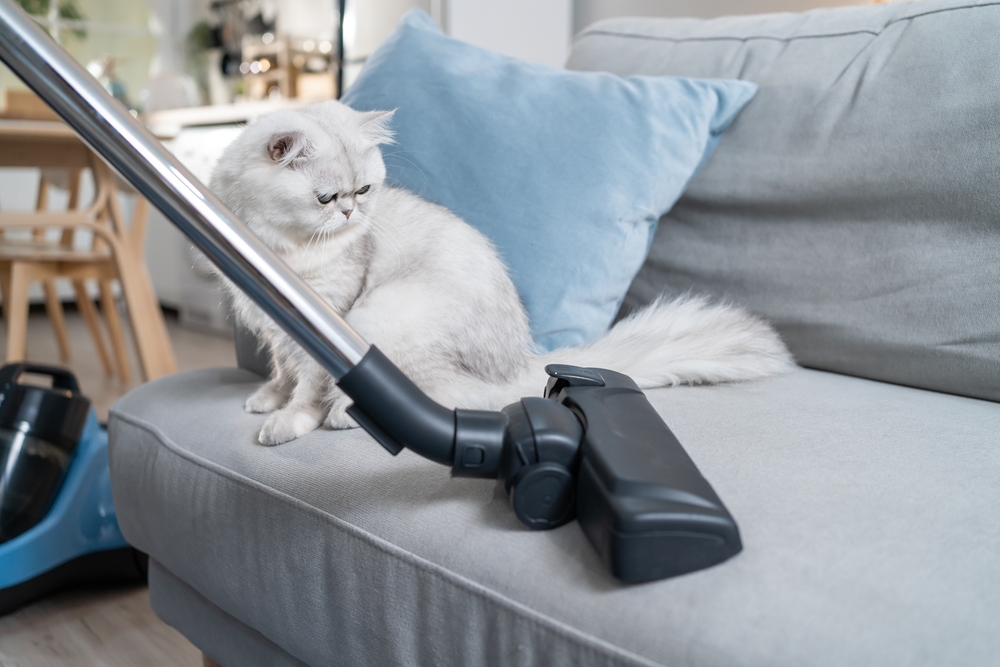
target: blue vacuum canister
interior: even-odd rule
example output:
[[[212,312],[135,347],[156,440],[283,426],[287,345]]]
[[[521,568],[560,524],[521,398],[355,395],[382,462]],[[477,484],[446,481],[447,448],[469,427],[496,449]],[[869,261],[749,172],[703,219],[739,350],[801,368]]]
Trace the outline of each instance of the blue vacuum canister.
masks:
[[[0,616],[59,589],[80,585],[145,581],[146,557],[129,546],[119,530],[111,494],[107,447],[107,431],[100,426],[88,399],[81,394],[75,376],[65,369],[20,362],[0,367]],[[51,388],[20,382],[25,373],[51,377]]]

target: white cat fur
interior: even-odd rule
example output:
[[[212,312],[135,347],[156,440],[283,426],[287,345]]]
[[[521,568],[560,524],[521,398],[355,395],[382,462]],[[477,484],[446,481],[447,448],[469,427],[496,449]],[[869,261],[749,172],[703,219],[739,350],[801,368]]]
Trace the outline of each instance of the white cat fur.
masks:
[[[498,253],[484,236],[450,212],[407,191],[384,185],[385,169],[379,145],[391,143],[390,112],[357,112],[333,100],[294,111],[278,111],[251,124],[223,153],[213,175],[212,190],[369,342],[374,344],[434,399],[449,407],[497,409],[525,395],[539,395],[546,381],[545,364],[562,363],[613,369],[631,375],[642,388],[691,383],[713,383],[753,379],[787,371],[794,363],[778,335],[764,322],[741,309],[696,298],[657,301],[619,323],[594,344],[534,355],[525,311]],[[227,282],[238,320],[258,334],[272,353],[273,377],[245,401],[247,412],[270,413],[258,437],[261,444],[274,445],[299,437],[325,423],[334,429],[356,426],[346,413],[350,403],[325,371],[237,288]],[[317,197],[339,195],[325,205]]]

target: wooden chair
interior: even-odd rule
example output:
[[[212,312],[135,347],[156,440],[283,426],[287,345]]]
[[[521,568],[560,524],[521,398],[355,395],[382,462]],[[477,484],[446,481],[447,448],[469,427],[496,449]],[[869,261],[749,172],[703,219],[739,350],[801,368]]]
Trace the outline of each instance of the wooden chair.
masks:
[[[72,281],[79,309],[94,341],[100,362],[109,375],[114,372],[126,382],[130,379],[123,329],[112,284],[119,281],[139,354],[142,375],[148,380],[176,371],[176,363],[161,313],[142,257],[148,203],[139,196],[130,225],[126,225],[118,200],[118,188],[112,170],[86,147],[69,128],[60,123],[0,120],[0,166],[28,166],[70,169],[70,204],[67,211],[47,211],[49,184],[43,175],[35,212],[0,212],[0,231],[23,227],[32,229],[30,240],[15,241],[8,234],[0,244],[0,282],[8,331],[7,362],[25,358],[29,287],[32,282],[40,281],[45,289],[47,311],[57,335],[61,356],[68,362],[69,346],[62,307],[55,289],[55,279],[66,278]],[[104,342],[97,313],[86,287],[89,280],[98,283],[102,310],[108,325],[115,361],[114,366]],[[92,170],[96,190],[93,202],[85,209],[79,210],[79,179],[83,168]],[[85,250],[75,246],[76,234],[85,229],[93,234],[93,244]],[[59,240],[50,240],[47,229],[59,229]]]
[[[18,240],[5,237],[0,243],[0,290],[3,294],[8,327],[7,362],[26,358],[26,332],[28,304],[28,289],[33,282],[41,282],[44,289],[47,313],[53,327],[62,362],[70,362],[71,356],[68,331],[55,280],[64,277],[71,278],[78,308],[92,338],[99,360],[107,376],[116,375],[127,384],[130,380],[127,353],[122,325],[111,282],[116,276],[108,246],[99,239],[93,239],[89,250],[77,247],[75,229],[71,227],[59,229],[59,238],[54,244],[46,227],[35,227],[29,240]],[[106,347],[99,317],[86,284],[91,280],[96,282],[110,337],[115,359],[114,365]],[[39,186],[35,209],[41,222],[49,212],[48,200],[50,182],[43,171]],[[69,171],[68,185],[69,199],[67,211],[78,210],[81,168]],[[145,223],[146,202],[138,199],[130,230],[142,236]]]

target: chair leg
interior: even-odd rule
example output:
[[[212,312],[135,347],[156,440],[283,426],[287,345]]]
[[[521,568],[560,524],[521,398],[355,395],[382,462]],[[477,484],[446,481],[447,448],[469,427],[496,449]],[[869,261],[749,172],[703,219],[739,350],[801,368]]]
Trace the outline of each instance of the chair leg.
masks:
[[[28,290],[30,283],[27,267],[18,262],[13,262],[11,266],[8,283],[5,293],[7,300],[4,308],[7,321],[7,352],[6,359],[7,363],[26,359],[26,346],[28,315]]]
[[[128,383],[130,379],[123,329],[117,302],[112,291],[111,282],[107,280],[99,281],[101,297],[101,306],[107,323],[118,368],[119,376],[123,382]]]
[[[56,337],[61,361],[66,364],[71,360],[71,351],[69,337],[66,325],[62,304],[59,298],[55,282],[52,278],[43,281],[43,286],[45,293],[47,313]]]
[[[75,290],[77,306],[85,322],[94,344],[99,359],[106,375],[110,376],[114,375],[114,371],[109,353],[105,344],[104,338],[96,308],[87,291],[85,281],[75,279],[72,283]]]
[[[129,233],[116,196],[117,188],[108,168],[97,160],[94,164],[95,178],[104,182],[109,194],[106,213],[110,220],[110,228],[118,234],[123,243],[114,253],[115,266],[122,289],[122,294],[132,328],[133,337],[138,355],[141,375],[148,381],[177,371],[176,360],[163,316],[147,268],[143,259],[142,244],[145,226],[145,203],[139,204],[134,222],[136,226],[134,235]]]
[[[176,360],[164,319],[145,265],[139,260],[123,250],[116,258],[116,267],[122,290],[122,294],[131,324],[142,373],[146,380],[151,380],[177,371]]]
[[[3,316],[7,318],[10,290],[10,280],[11,266],[10,262],[0,262],[0,296],[2,296],[3,302]]]

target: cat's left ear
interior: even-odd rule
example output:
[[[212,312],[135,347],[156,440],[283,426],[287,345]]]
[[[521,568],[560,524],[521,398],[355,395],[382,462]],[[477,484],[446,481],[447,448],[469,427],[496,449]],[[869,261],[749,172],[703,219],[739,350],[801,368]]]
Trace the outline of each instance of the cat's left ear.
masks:
[[[395,110],[389,111],[371,111],[362,113],[362,118],[360,130],[363,137],[376,144],[390,144],[394,143],[394,133],[390,126],[391,120],[395,114]]]
[[[301,131],[287,131],[274,134],[268,142],[267,151],[271,160],[283,166],[293,165],[296,159],[310,157],[313,151],[312,144]]]

